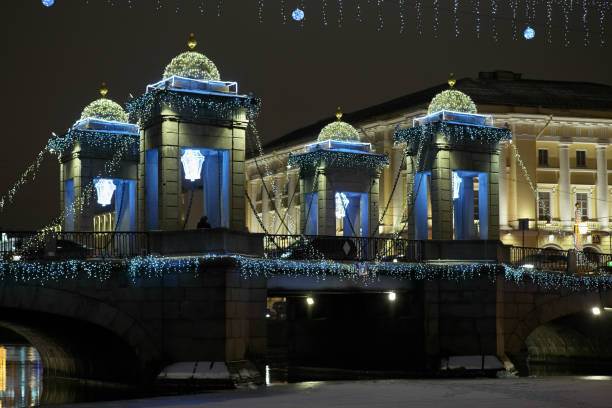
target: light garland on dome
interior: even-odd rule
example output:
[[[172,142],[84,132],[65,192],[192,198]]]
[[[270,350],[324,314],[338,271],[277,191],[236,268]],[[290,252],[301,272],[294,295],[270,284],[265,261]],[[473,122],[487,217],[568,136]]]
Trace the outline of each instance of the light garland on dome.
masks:
[[[233,97],[213,97],[161,89],[154,89],[128,102],[127,107],[131,119],[138,122],[141,126],[155,116],[160,110],[162,105],[166,105],[171,109],[179,113],[186,114],[192,116],[203,116],[203,112],[210,111],[215,118],[220,119],[230,119],[238,109],[246,109],[249,120],[256,118],[259,114],[261,102],[258,98],[252,97],[243,98]]]
[[[122,107],[118,104],[109,99],[102,98],[92,102],[83,109],[80,120],[83,120],[89,118],[126,123],[128,122],[128,116]]]
[[[405,142],[409,144],[414,144],[424,137],[431,137],[439,133],[443,134],[448,143],[458,144],[469,143],[474,143],[494,145],[501,141],[509,140],[511,136],[511,129],[487,126],[477,126],[465,124],[457,124],[445,122],[431,122],[426,124],[409,128],[403,129],[396,128],[394,139],[397,142]]]
[[[321,130],[318,136],[318,141],[334,140],[337,141],[359,141],[360,139],[358,131],[351,125],[345,122],[338,120],[327,125]]]
[[[163,76],[163,80],[173,76],[177,76],[199,80],[211,80],[216,81],[220,80],[220,75],[217,68],[213,62],[201,53],[193,51],[187,51],[172,59],[165,69]]]
[[[465,113],[476,114],[477,110],[476,105],[470,97],[464,93],[453,89],[448,89],[437,94],[432,100],[428,108],[428,115],[444,110]]]

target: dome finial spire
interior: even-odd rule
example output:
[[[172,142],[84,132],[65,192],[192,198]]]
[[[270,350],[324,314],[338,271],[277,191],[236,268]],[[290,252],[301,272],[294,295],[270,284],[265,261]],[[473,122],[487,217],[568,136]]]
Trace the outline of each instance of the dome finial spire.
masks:
[[[102,98],[105,98],[108,92],[108,88],[106,83],[104,80],[101,84],[99,91]]]
[[[192,52],[197,45],[197,41],[193,32],[191,32],[188,39],[187,44],[191,52]]]
[[[450,86],[452,89],[456,82],[455,75],[454,73],[450,73],[448,81],[449,86]]]
[[[340,121],[343,115],[340,105],[339,107],[338,105],[337,110],[336,117],[338,121]]]

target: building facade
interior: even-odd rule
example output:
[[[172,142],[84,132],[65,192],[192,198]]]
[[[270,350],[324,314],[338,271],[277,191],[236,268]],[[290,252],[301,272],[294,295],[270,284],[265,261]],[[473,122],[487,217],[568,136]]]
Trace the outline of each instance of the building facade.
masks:
[[[585,250],[610,253],[610,217],[612,213],[610,174],[612,170],[610,144],[612,137],[612,87],[598,84],[523,79],[520,74],[502,71],[480,73],[477,79],[468,78],[457,80],[455,88],[469,95],[477,105],[479,114],[492,115],[492,126],[510,128],[512,139],[499,143],[499,238],[507,244],[568,249],[574,247],[574,231],[577,205],[581,224],[588,229],[581,237]],[[250,232],[264,232],[280,234],[300,234],[306,232],[299,215],[301,206],[298,169],[286,166],[290,156],[303,153],[307,145],[313,143],[322,128],[334,119],[330,118],[280,137],[264,146],[265,155],[246,159],[246,189],[255,212],[247,205],[246,221]],[[370,143],[374,153],[389,155],[390,165],[381,169],[379,185],[379,235],[386,236],[400,232],[404,236],[408,216],[407,179],[408,173],[404,156],[405,144],[394,143],[395,128],[412,127],[415,119],[425,116],[430,100],[448,86],[441,85],[345,115],[346,120],[358,130],[361,142]],[[527,219],[529,229],[524,231],[519,228],[519,219]],[[431,231],[431,212],[428,213],[428,226]]]

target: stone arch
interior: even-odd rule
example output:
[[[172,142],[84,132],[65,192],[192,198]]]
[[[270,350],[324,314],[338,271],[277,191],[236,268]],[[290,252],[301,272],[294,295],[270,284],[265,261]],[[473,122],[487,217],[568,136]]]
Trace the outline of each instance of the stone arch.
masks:
[[[595,306],[612,306],[612,292],[585,291],[579,292],[573,292],[566,290],[545,293],[535,290],[534,285],[529,285],[525,293],[516,292],[515,297],[531,300],[517,305],[518,314],[511,324],[513,328],[505,327],[504,340],[504,350],[511,355],[519,355],[526,338],[538,327],[558,318],[590,309]]]
[[[603,253],[601,249],[595,245],[587,244],[588,245],[583,245],[583,252],[591,252],[600,254]]]
[[[542,246],[543,249],[548,249],[563,250],[563,249],[560,245],[552,243],[548,243],[548,244]]]
[[[124,358],[136,365],[137,371],[123,381],[137,381],[139,377],[152,376],[158,372],[161,356],[153,336],[133,317],[109,303],[102,300],[66,289],[48,287],[21,285],[3,285],[0,289],[0,325],[17,333],[29,341],[39,351],[46,374],[86,379],[115,380],[109,373],[109,367],[117,363],[116,371],[121,370],[123,361],[105,361],[98,356],[108,354],[104,344],[118,349],[116,360]],[[82,344],[88,336],[99,343],[96,350],[87,350]]]

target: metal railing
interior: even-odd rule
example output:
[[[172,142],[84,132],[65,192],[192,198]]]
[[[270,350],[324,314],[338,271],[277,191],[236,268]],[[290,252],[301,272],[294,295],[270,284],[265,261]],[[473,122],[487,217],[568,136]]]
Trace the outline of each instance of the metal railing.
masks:
[[[353,237],[310,235],[306,236],[294,235],[267,235],[264,239],[264,249],[266,257],[278,259],[297,259],[301,260],[308,259],[353,260],[363,261],[372,260],[407,262],[419,262],[421,258],[421,241],[376,237]]]
[[[149,254],[149,236],[147,232],[61,232],[49,231],[43,232],[21,231],[0,231],[0,259],[20,259],[29,260],[50,258],[57,259],[115,258],[123,258]]]
[[[589,252],[569,250],[561,250],[545,248],[510,247],[510,263],[512,266],[556,272],[579,274],[587,274],[608,273],[612,272],[612,268],[607,266],[612,259],[612,255],[593,252]]]

